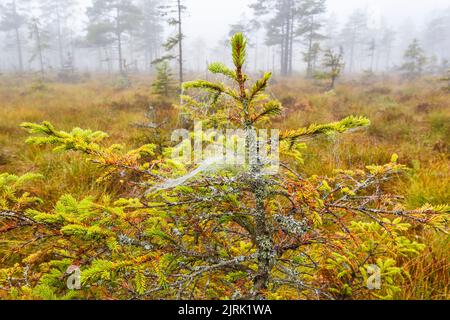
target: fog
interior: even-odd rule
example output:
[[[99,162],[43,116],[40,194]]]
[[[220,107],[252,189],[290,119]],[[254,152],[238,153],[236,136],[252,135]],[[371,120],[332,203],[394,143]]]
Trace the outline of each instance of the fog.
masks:
[[[190,37],[194,37],[201,36],[214,42],[219,42],[221,35],[228,33],[229,25],[237,21],[242,13],[247,13],[250,18],[251,10],[247,7],[256,0],[188,0],[190,11],[187,21],[186,30],[186,34]],[[434,11],[442,11],[450,6],[449,0],[431,0],[427,1],[421,0],[327,0],[327,12],[336,14],[342,22],[356,8],[376,8],[380,14],[385,17],[390,25],[399,26],[408,18],[414,21],[418,26],[422,26]]]
[[[127,73],[154,73],[155,65],[166,60],[177,74],[182,70],[187,74],[203,72],[208,62],[228,59],[228,49],[226,42],[232,31],[245,31],[251,44],[249,52],[249,68],[256,73],[265,68],[284,75],[311,73],[320,68],[322,57],[327,48],[342,52],[345,60],[345,70],[347,74],[366,72],[385,73],[398,71],[405,62],[405,53],[415,38],[427,61],[426,70],[435,73],[447,68],[450,55],[450,6],[447,0],[324,0],[325,8],[309,16],[300,10],[290,16],[291,9],[274,9],[289,3],[300,7],[308,2],[318,3],[322,0],[180,0],[185,9],[181,13],[182,46],[178,45],[179,24],[176,0],[165,1],[151,0],[0,0],[0,72],[31,72],[50,73],[68,69],[72,72]],[[253,10],[250,4],[269,4],[266,12]],[[120,7],[120,28],[116,24],[114,6]],[[293,30],[285,32],[286,23]],[[180,47],[182,51],[182,66],[180,67]],[[315,23],[308,24],[309,19]]]

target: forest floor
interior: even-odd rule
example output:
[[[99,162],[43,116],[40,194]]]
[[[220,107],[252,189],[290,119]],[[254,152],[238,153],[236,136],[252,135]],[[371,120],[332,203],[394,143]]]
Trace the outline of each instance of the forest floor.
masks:
[[[373,123],[368,129],[310,143],[304,153],[304,162],[298,168],[307,175],[329,174],[335,169],[362,168],[371,164],[383,164],[389,162],[394,153],[398,154],[399,162],[411,168],[407,176],[397,178],[391,191],[402,196],[408,207],[413,208],[429,203],[433,205],[450,203],[450,94],[441,90],[439,82],[424,78],[413,83],[401,83],[397,81],[356,82],[343,82],[332,92],[324,93],[320,86],[301,80],[292,79],[286,80],[278,79],[271,88],[271,93],[282,102],[285,108],[284,114],[272,125],[278,128],[296,128],[313,123],[324,123],[335,121],[350,115],[367,116]],[[162,143],[172,129],[176,127],[177,112],[170,102],[155,98],[150,91],[150,79],[133,79],[131,88],[118,89],[117,84],[104,78],[87,79],[79,84],[44,83],[30,79],[8,78],[4,75],[0,80],[0,172],[18,173],[35,172],[44,174],[45,180],[34,185],[34,192],[51,203],[64,193],[80,196],[90,195],[98,197],[105,193],[121,192],[112,186],[99,187],[95,180],[95,166],[73,153],[59,153],[25,144],[27,133],[18,126],[23,122],[49,121],[61,130],[70,130],[75,127],[104,131],[110,135],[109,142],[120,143],[133,147],[151,142]],[[398,299],[449,299],[450,271],[449,235],[415,230],[416,235],[428,246],[418,257],[405,263],[402,267],[411,274],[411,281],[406,282]],[[160,132],[140,128],[135,124],[146,122],[145,115],[150,104],[156,107],[157,121],[168,120]]]

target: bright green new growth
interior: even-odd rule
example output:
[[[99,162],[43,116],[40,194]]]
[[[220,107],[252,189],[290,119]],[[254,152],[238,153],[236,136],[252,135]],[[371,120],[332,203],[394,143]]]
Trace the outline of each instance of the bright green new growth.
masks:
[[[242,33],[237,33],[231,38],[232,54],[233,63],[237,70],[242,69],[245,63],[246,59],[246,49],[247,41]]]
[[[183,90],[194,89],[202,89],[220,96],[222,95],[238,103],[240,119],[239,127],[244,128],[248,126],[252,126],[264,119],[280,115],[283,109],[279,101],[271,99],[264,93],[273,74],[269,72],[264,74],[262,78],[257,80],[249,88],[245,85],[250,78],[242,71],[246,60],[246,48],[247,42],[242,33],[238,33],[231,38],[232,56],[235,69],[234,71],[222,63],[214,63],[210,64],[208,69],[214,74],[224,75],[231,82],[231,86],[221,82],[213,82],[202,80],[191,81],[183,84]],[[297,138],[322,134],[330,134],[334,132],[342,133],[348,130],[369,125],[369,120],[361,117],[349,117],[341,121],[326,125],[313,125],[308,128],[299,129],[288,132],[285,136],[290,138],[290,142],[294,142]],[[341,67],[341,58],[336,58],[340,65],[335,68]],[[194,104],[193,100],[187,99],[189,103]]]

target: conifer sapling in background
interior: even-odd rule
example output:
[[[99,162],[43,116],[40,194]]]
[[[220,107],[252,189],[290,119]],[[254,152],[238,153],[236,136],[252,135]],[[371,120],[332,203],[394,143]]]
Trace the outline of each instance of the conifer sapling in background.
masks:
[[[440,80],[445,83],[443,88],[445,91],[449,91],[450,93],[450,69],[448,69],[445,76]]]
[[[323,66],[326,70],[321,72],[316,72],[315,79],[326,79],[330,81],[327,89],[332,90],[335,88],[336,81],[339,77],[345,65],[343,57],[342,47],[338,54],[331,49],[329,49],[324,52],[323,62]]]
[[[401,69],[404,73],[404,76],[409,80],[413,80],[422,75],[425,66],[427,61],[424,51],[421,46],[418,39],[414,39],[407,49],[404,54],[404,63],[401,67]]]
[[[156,67],[157,73],[155,81],[152,84],[153,93],[166,97],[170,97],[174,95],[177,90],[174,82],[172,73],[168,61],[161,61]]]

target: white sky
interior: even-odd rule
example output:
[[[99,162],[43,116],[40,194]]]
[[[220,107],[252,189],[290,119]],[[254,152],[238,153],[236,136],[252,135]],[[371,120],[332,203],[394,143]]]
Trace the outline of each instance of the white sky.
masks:
[[[230,24],[236,23],[244,12],[250,17],[251,11],[248,6],[258,0],[184,0],[188,8],[188,11],[185,18],[185,24],[184,33],[187,38],[187,42],[192,42],[199,38],[206,39],[209,50],[216,47],[219,41],[223,39],[228,33]],[[389,25],[395,27],[401,25],[409,17],[420,28],[432,11],[441,10],[450,6],[450,0],[327,0],[328,14],[335,13],[338,19],[339,23],[343,23],[348,15],[356,9],[368,7],[377,11],[386,19]],[[80,0],[86,6],[90,4],[93,0]],[[166,0],[173,2],[176,0]],[[85,8],[80,8],[83,12]]]
[[[190,40],[200,37],[207,39],[209,43],[214,43],[220,40],[228,33],[229,25],[239,20],[242,13],[247,11],[250,16],[251,10],[247,9],[249,4],[255,2],[255,0],[186,0],[189,12],[186,22],[185,33]],[[382,16],[386,17],[391,25],[399,25],[409,17],[419,26],[433,10],[438,10],[450,6],[450,0],[327,0],[328,13],[335,12],[341,23],[349,13],[358,8],[363,8],[367,6],[378,9]]]

